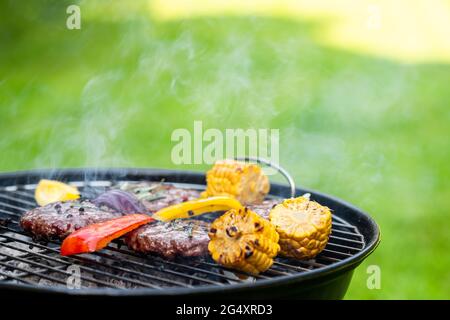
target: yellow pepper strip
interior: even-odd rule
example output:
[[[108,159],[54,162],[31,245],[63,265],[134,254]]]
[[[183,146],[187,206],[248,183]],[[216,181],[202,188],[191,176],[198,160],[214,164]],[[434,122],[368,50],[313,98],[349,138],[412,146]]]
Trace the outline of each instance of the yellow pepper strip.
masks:
[[[168,221],[180,218],[187,218],[205,213],[219,211],[226,211],[232,209],[238,209],[242,208],[241,203],[237,200],[231,197],[225,196],[217,196],[215,197],[205,198],[188,201],[184,202],[164,208],[156,212],[152,217],[158,220],[163,221]]]

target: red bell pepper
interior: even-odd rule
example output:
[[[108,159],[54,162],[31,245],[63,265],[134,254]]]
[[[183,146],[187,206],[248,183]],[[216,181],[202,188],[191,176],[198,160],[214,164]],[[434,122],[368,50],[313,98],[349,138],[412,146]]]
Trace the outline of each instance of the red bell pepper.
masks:
[[[61,248],[61,255],[65,256],[82,253],[97,251],[105,247],[109,242],[137,228],[154,220],[154,219],[147,215],[143,214],[132,214],[128,215],[102,222],[90,225],[80,229],[70,234],[63,242]]]

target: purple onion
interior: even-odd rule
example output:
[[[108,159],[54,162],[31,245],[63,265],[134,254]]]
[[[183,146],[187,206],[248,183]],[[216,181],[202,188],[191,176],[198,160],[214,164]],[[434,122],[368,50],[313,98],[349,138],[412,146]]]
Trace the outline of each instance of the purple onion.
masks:
[[[147,210],[143,204],[133,195],[127,192],[118,189],[114,189],[106,192],[100,195],[92,201],[97,207],[105,206],[115,211],[123,214],[142,213],[146,213]]]

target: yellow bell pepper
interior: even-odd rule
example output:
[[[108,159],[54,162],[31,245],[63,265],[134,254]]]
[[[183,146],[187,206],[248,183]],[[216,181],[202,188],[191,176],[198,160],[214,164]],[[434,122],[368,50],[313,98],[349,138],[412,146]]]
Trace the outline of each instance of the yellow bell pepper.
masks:
[[[243,207],[240,202],[234,198],[226,196],[216,196],[218,197],[213,197],[193,200],[184,202],[164,208],[156,212],[152,217],[156,219],[162,221],[168,221],[180,218],[187,218],[205,213],[219,211],[224,211],[232,209],[239,209]]]

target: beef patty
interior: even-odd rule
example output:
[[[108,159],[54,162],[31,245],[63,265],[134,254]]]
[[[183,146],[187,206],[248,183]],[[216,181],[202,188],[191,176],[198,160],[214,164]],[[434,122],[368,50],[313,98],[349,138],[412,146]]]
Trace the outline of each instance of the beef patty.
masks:
[[[256,213],[262,217],[268,220],[269,218],[269,213],[272,208],[276,205],[280,203],[281,199],[266,199],[260,204],[250,205],[246,206],[252,211]]]
[[[89,201],[69,201],[65,202],[57,202],[33,209],[27,212],[21,217],[20,222],[21,227],[26,231],[30,233],[37,239],[63,239],[74,231],[91,224],[108,220],[122,215],[121,214],[99,208]]]
[[[193,200],[200,197],[200,191],[196,190],[176,187],[171,184],[167,184],[148,182],[140,182],[142,183],[127,184],[121,188],[124,190],[133,193],[142,202],[149,212],[153,213],[163,208],[183,202]]]
[[[127,234],[125,238],[125,242],[130,249],[144,253],[154,253],[169,258],[173,258],[177,256],[186,256],[184,257],[200,256],[206,254],[209,240],[208,233],[209,223],[200,220],[186,219],[178,219],[170,222],[157,222],[143,226]]]

